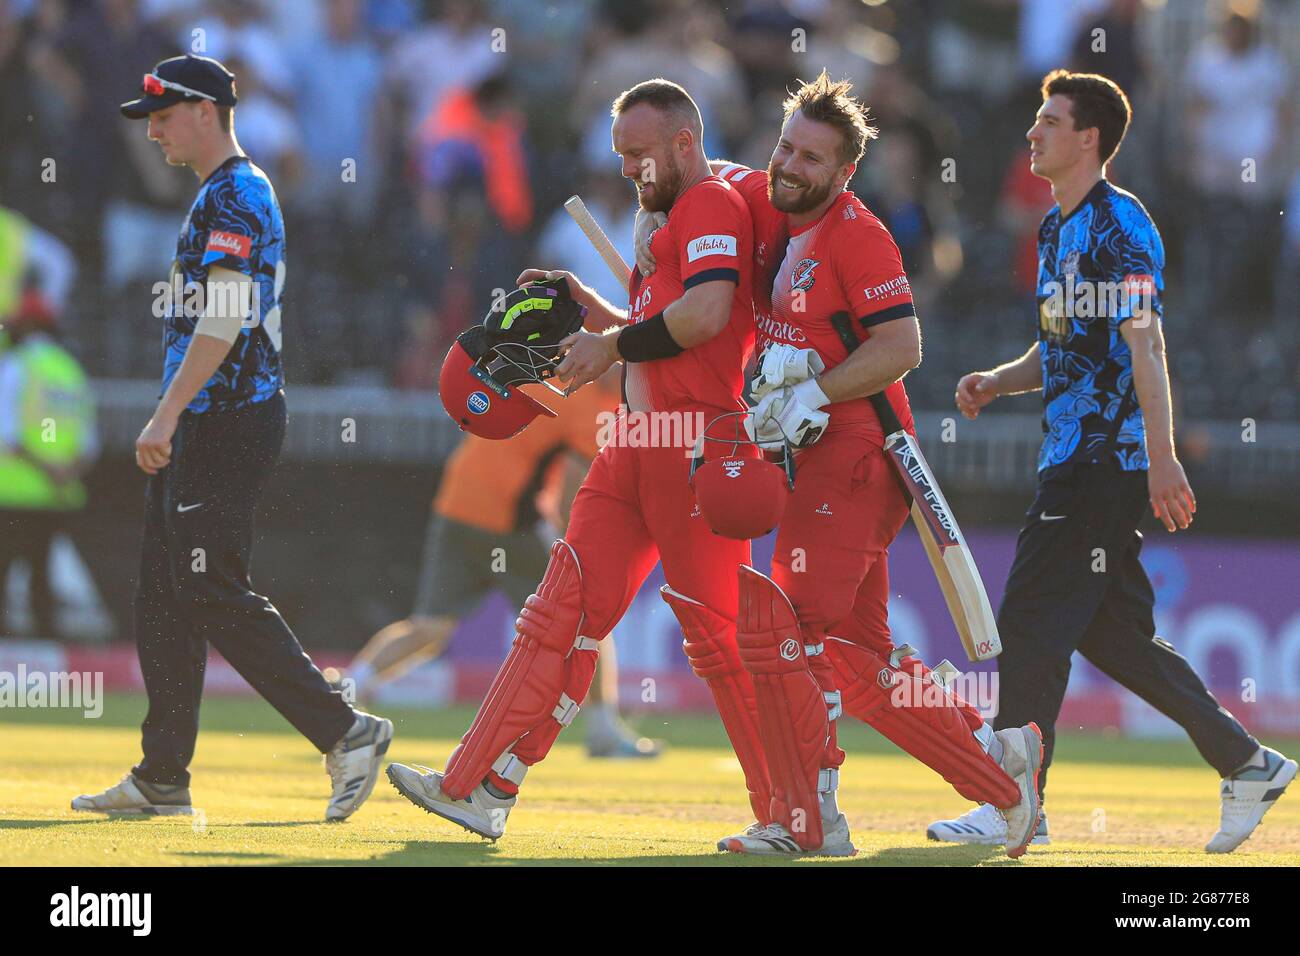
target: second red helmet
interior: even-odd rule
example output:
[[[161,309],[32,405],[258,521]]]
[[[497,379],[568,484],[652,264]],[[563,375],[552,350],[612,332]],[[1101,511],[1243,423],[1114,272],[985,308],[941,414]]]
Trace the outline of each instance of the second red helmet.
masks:
[[[718,416],[705,427],[695,446],[689,477],[701,514],[715,533],[732,539],[750,539],[766,535],[779,524],[794,486],[795,471],[792,447],[785,441],[776,461],[770,459],[767,452],[744,432],[743,417],[751,412],[736,412]],[[718,424],[731,419],[731,426]]]

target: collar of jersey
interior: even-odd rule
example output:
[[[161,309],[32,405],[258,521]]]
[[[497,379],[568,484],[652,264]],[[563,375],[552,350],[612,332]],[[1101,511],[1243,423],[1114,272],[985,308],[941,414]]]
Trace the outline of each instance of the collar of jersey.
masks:
[[[1072,211],[1069,215],[1061,218],[1062,224],[1079,213],[1085,208],[1094,204],[1104,195],[1109,184],[1107,179],[1103,176],[1089,191]]]
[[[792,239],[816,227],[823,222],[834,212],[852,199],[854,194],[846,188],[818,219],[797,228],[791,228],[788,236]]]
[[[230,157],[224,161],[215,169],[209,175],[203,182],[200,188],[216,177],[220,173],[236,164],[240,161],[247,161],[249,157],[245,154],[237,154]]]

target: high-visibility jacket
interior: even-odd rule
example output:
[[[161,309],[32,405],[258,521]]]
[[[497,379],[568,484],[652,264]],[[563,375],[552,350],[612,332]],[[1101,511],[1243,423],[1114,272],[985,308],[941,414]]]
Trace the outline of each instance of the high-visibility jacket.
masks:
[[[46,464],[67,467],[97,451],[94,403],[82,368],[66,350],[44,335],[32,334],[16,346],[0,354],[0,509],[24,509],[69,511],[83,508],[86,500],[85,486],[80,480],[56,484],[41,467],[7,450],[18,445],[28,456]]]
[[[28,230],[28,223],[21,215],[0,206],[0,321],[14,313],[21,299],[23,279],[27,263],[26,237]]]

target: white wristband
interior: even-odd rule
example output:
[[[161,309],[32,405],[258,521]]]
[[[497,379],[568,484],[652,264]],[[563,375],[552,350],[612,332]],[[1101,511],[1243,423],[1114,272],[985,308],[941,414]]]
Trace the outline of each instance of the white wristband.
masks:
[[[793,387],[794,397],[809,409],[818,410],[831,402],[820,386],[816,377],[811,377]]]

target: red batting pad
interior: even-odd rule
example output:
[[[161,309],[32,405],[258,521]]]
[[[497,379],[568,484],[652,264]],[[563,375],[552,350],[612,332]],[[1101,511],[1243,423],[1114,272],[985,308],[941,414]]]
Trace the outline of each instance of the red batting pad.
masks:
[[[528,732],[556,723],[552,714],[570,682],[570,671],[580,653],[594,659],[595,651],[571,653],[582,621],[580,566],[571,547],[561,540],[552,545],[550,562],[537,591],[528,598],[516,624],[517,635],[474,720],[447,765],[441,791],[453,799],[464,799],[484,778],[497,758]]]
[[[677,617],[684,634],[683,647],[695,674],[706,681],[743,772],[757,822],[770,824],[771,789],[767,764],[759,731],[754,688],[749,675],[742,665],[736,645],[734,622],[701,603],[663,586],[660,590],[661,595]]]
[[[897,668],[865,647],[830,636],[826,640],[826,654],[835,670],[845,712],[867,723],[906,752],[939,773],[960,795],[975,802],[988,802],[1001,809],[1013,806],[1021,799],[1017,785],[983,749],[971,733],[984,722],[976,709],[950,692],[935,694],[928,667],[914,657],[903,658]],[[895,687],[907,692],[895,696]]]
[[[737,622],[737,642],[742,662],[753,678],[759,717],[759,726],[772,782],[771,818],[788,829],[802,848],[811,850],[821,848],[823,836],[817,781],[831,732],[825,698],[809,667],[800,626],[789,599],[770,578],[744,565],[739,568],[739,612]]]

